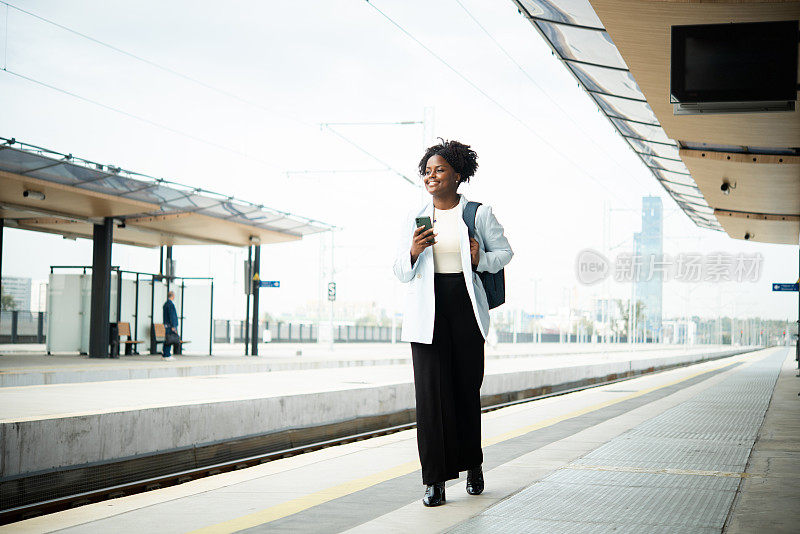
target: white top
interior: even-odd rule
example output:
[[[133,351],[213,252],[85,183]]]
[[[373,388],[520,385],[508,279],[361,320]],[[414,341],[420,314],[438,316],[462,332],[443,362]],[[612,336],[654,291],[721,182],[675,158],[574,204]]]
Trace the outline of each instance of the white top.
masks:
[[[402,333],[402,341],[432,344],[435,311],[433,246],[425,248],[416,261],[412,265],[410,251],[417,217],[427,216],[434,220],[433,206],[429,200],[423,207],[410,211],[400,230],[393,268],[395,275],[406,287]],[[513,252],[504,234],[504,229],[496,219],[490,206],[482,205],[478,207],[475,218],[475,237],[479,245],[479,260],[476,273],[472,271],[468,230],[461,216],[468,200],[461,194],[460,203],[455,209],[459,215],[458,220],[462,272],[475,316],[485,340],[488,334],[490,324],[489,309],[485,291],[478,271],[495,273],[507,265],[513,256]]]
[[[462,273],[460,246],[459,223],[462,216],[462,210],[457,207],[446,210],[434,209],[434,219],[433,224],[437,242],[433,247],[434,273]]]

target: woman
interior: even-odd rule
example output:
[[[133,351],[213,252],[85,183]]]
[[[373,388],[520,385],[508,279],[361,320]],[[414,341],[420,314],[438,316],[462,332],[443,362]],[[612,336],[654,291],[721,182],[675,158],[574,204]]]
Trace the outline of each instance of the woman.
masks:
[[[394,267],[395,276],[408,285],[401,340],[411,342],[416,395],[417,435],[423,482],[426,486],[423,505],[437,506],[445,502],[445,481],[459,477],[459,471],[467,471],[467,493],[478,496],[483,490],[482,459],[480,421],[480,390],[484,368],[484,343],[490,326],[487,299],[478,271],[497,272],[509,262],[513,254],[508,242],[490,207],[481,204],[475,216],[475,239],[470,238],[462,214],[467,200],[457,192],[459,185],[470,180],[478,166],[476,153],[469,146],[456,141],[443,141],[427,150],[419,164],[419,171],[431,200],[424,208],[412,213],[404,226]],[[429,216],[434,227],[417,226],[416,218]]]

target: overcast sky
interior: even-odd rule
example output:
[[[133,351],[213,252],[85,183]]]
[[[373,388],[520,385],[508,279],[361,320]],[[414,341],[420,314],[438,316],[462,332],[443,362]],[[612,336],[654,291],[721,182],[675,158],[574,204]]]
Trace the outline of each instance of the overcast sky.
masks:
[[[771,282],[795,282],[798,274],[797,246],[769,245],[730,239],[726,234],[696,228],[665,193],[510,0],[462,0],[462,4],[526,71],[522,73],[455,0],[286,2],[12,1],[13,5],[210,86],[216,91],[0,4],[0,58],[7,72],[0,72],[0,134],[54,150],[242,198],[337,225],[335,260],[339,299],[352,302],[374,301],[389,308],[401,299],[390,269],[398,227],[406,211],[419,205],[424,194],[391,172],[378,172],[382,165],[321,127],[320,123],[420,121],[426,107],[434,108],[433,134],[470,143],[479,155],[480,168],[472,184],[461,189],[469,198],[492,205],[516,253],[507,270],[508,307],[548,313],[564,305],[568,294],[586,305],[601,289],[580,285],[575,276],[575,256],[585,248],[602,249],[603,203],[611,207],[613,256],[631,250],[633,232],[640,230],[641,196],[657,195],[665,199],[665,252],[760,253],[764,258],[759,281],[741,284],[665,284],[664,316],[691,313],[713,317],[721,305],[730,314],[795,319],[797,311],[796,293],[771,293]],[[331,241],[328,235],[290,244],[263,246],[263,278],[281,280],[281,289],[262,289],[262,306],[272,313],[292,310],[319,296],[323,244]],[[91,264],[91,242],[5,229],[3,275],[46,279],[50,264]],[[244,314],[240,296],[242,250],[224,247],[175,247],[179,275],[215,277],[216,316],[232,318]],[[423,130],[419,125],[389,126],[340,126],[338,131],[412,179],[423,148]],[[129,269],[158,271],[158,250],[114,245],[113,263]],[[374,4],[476,86],[478,91],[372,8]],[[628,298],[631,285],[611,283],[612,297]],[[535,279],[540,280],[537,311],[532,304]],[[296,174],[310,170],[364,172]]]

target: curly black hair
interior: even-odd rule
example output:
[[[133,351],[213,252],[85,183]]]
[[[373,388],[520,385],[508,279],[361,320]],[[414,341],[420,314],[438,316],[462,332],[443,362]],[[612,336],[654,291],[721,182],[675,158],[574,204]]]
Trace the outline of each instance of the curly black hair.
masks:
[[[435,155],[439,155],[445,159],[461,177],[461,182],[468,182],[475,173],[478,167],[477,154],[470,146],[454,140],[446,140],[439,138],[441,142],[428,148],[419,163],[419,175],[424,177],[428,159]]]

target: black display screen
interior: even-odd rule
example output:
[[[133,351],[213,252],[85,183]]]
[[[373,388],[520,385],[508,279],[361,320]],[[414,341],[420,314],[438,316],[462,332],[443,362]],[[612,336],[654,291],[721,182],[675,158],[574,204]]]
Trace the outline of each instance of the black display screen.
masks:
[[[679,26],[672,26],[671,98],[672,102],[687,103],[797,100],[798,50],[798,21],[781,21],[777,22]]]

